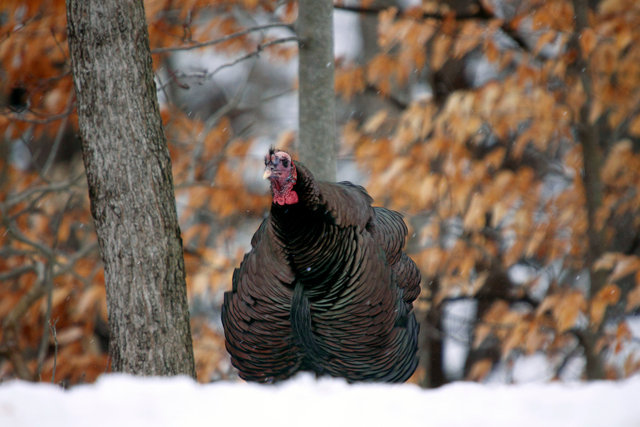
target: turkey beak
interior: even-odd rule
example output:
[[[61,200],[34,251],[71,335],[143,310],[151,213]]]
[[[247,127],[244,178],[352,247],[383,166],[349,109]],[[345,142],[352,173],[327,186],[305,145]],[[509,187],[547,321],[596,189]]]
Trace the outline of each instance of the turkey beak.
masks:
[[[271,177],[272,176],[272,172],[271,168],[267,167],[264,172],[263,177],[263,179],[267,179]]]

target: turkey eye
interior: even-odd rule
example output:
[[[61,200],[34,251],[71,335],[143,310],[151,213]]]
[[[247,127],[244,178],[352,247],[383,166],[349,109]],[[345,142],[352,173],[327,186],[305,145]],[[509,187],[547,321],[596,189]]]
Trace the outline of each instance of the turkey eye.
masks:
[[[284,168],[288,167],[288,161],[286,158],[282,160],[282,163],[283,167],[286,167]]]

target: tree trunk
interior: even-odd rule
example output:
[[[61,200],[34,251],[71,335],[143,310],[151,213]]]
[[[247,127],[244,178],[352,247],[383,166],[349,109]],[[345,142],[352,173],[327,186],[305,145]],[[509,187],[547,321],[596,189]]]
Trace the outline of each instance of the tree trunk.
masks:
[[[419,379],[419,383],[422,387],[429,388],[434,388],[439,387],[447,383],[447,380],[444,369],[444,362],[443,321],[442,304],[434,304],[432,298],[432,303],[427,311],[421,316],[419,350],[419,356],[420,360],[419,365],[424,373],[423,377]]]
[[[607,272],[603,270],[596,271],[594,267],[596,262],[605,251],[603,232],[597,224],[597,213],[602,204],[603,194],[603,187],[601,177],[601,158],[602,154],[598,142],[598,132],[594,123],[590,121],[589,116],[593,101],[593,85],[590,73],[589,63],[584,57],[577,40],[588,26],[588,2],[584,0],[573,0],[575,25],[575,45],[578,52],[578,57],[576,66],[585,95],[585,100],[580,110],[577,126],[577,136],[582,147],[583,167],[584,173],[583,177],[587,214],[587,238],[588,242],[587,257],[587,265],[589,266],[590,288],[587,298],[591,300],[605,284]],[[585,369],[587,379],[592,380],[603,379],[605,375],[604,364],[597,348],[597,342],[606,319],[603,320],[595,332],[588,328],[580,333],[578,337],[585,351],[586,365]]]
[[[324,180],[335,181],[336,173],[336,125],[334,83],[333,16],[333,0],[300,0],[298,21],[296,27],[299,40],[299,150],[300,158],[311,170],[316,177]]]
[[[142,0],[67,0],[68,35],[83,156],[87,176],[92,215],[95,223],[101,256],[104,262],[110,335],[110,350],[113,370],[144,375],[167,375],[184,374],[196,377],[189,320],[181,236],[177,220],[170,159],[160,117],[153,74],[144,9]]]

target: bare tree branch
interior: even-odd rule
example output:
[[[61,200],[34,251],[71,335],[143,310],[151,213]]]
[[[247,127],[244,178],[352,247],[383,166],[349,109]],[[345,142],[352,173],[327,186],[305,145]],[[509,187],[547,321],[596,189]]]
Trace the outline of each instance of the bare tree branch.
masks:
[[[49,320],[49,325],[54,345],[54,352],[52,372],[51,379],[51,384],[55,383],[55,375],[57,366],[58,348],[57,332],[56,329],[57,319],[53,324]]]
[[[43,285],[44,281],[45,267],[43,263],[37,262],[35,267],[38,274],[39,279],[35,285],[26,293],[22,297],[4,319],[3,326],[5,329],[10,328],[15,328],[17,325],[18,319],[22,317],[31,306],[44,294],[45,288]]]
[[[14,196],[8,197],[4,203],[0,203],[0,211],[5,211],[16,204],[21,202],[37,193],[46,194],[52,192],[57,192],[65,190],[77,183],[80,179],[84,177],[84,174],[80,174],[66,181],[57,182],[37,187],[33,187],[29,188],[24,191],[19,193]]]
[[[293,31],[293,28],[291,24],[279,23],[272,23],[253,27],[227,35],[218,39],[187,45],[152,49],[150,53],[155,54],[170,52],[191,50],[216,45],[248,34],[256,31],[260,31],[272,28],[286,28]]]
[[[35,379],[34,375],[28,368],[19,347],[18,335],[18,321],[35,302],[44,294],[45,288],[44,284],[45,267],[42,263],[38,262],[36,266],[39,278],[36,284],[24,295],[7,315],[2,324],[4,335],[3,339],[6,353],[7,353],[16,373],[19,378],[31,381]]]
[[[498,17],[491,11],[486,8],[482,1],[476,1],[471,4],[477,6],[477,10],[461,13],[450,12],[446,13],[438,12],[424,12],[417,18],[422,19],[431,19],[439,21],[444,21],[448,19],[453,19],[457,21],[480,20],[497,20],[502,21],[500,29],[522,49],[526,51],[530,51],[529,47],[516,29],[512,28],[510,22],[504,20]],[[376,15],[389,8],[384,7],[373,7],[369,8],[365,7],[341,5],[335,4],[334,8],[340,10],[364,14]]]
[[[262,51],[267,48],[271,46],[283,43],[295,41],[295,42],[299,41],[297,37],[293,36],[294,37],[289,37],[272,40],[258,45],[255,50],[244,55],[240,57],[229,63],[223,65],[217,68],[213,72],[206,74],[209,78],[223,69],[233,66],[249,58],[259,56]]]
[[[44,362],[46,357],[49,344],[49,326],[51,323],[51,317],[53,301],[53,291],[52,268],[51,263],[47,263],[45,267],[44,281],[43,285],[47,296],[46,301],[46,308],[43,331],[37,355],[37,366],[36,377],[40,380]]]
[[[72,113],[75,107],[75,103],[71,103],[68,109],[59,114],[45,114],[37,112],[32,110],[28,110],[28,112],[35,116],[43,117],[42,119],[34,118],[27,118],[25,112],[18,113],[14,112],[0,112],[0,115],[4,115],[11,121],[15,121],[28,123],[37,125],[48,124],[55,121],[65,119]]]
[[[23,265],[13,269],[7,272],[0,273],[0,283],[20,276],[24,274],[37,271],[33,265],[26,264],[28,265]]]
[[[222,65],[210,72],[203,72],[187,74],[183,73],[172,73],[169,79],[165,82],[159,85],[157,89],[159,91],[164,91],[167,86],[172,83],[175,83],[182,86],[182,84],[178,79],[191,78],[209,79],[222,70],[236,65],[241,62],[251,58],[259,56],[262,51],[271,46],[287,42],[298,41],[298,38],[293,36],[284,38],[276,39],[257,45],[255,50],[239,57],[228,63]]]
[[[51,150],[47,159],[41,171],[41,175],[46,175],[48,171],[53,163],[63,138],[65,130],[67,126],[70,113],[64,117],[59,125],[58,130],[54,139]],[[75,96],[71,95],[67,102],[67,106],[65,110],[69,112],[73,110]]]

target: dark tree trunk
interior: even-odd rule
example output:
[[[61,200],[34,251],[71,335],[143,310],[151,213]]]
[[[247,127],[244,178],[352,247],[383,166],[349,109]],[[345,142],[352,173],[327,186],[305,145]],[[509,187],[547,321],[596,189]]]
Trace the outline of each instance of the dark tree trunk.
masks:
[[[333,0],[299,0],[299,14],[296,29],[299,40],[299,150],[300,158],[318,179],[335,181],[336,173],[336,125],[334,79],[333,28]]]
[[[588,61],[584,58],[577,40],[588,26],[588,0],[573,0],[575,25],[574,43],[578,52],[578,57],[576,67],[586,98],[580,110],[577,126],[577,135],[582,148],[584,174],[583,178],[588,222],[587,227],[588,246],[587,253],[587,264],[589,268],[590,283],[589,300],[594,297],[605,284],[607,272],[603,270],[595,271],[595,263],[606,250],[602,230],[597,224],[597,213],[602,204],[603,194],[603,187],[601,177],[601,160],[602,154],[598,142],[598,135],[596,125],[590,121],[589,116],[593,101],[593,85]],[[595,333],[588,328],[576,334],[584,349],[586,361],[586,378],[592,380],[603,379],[605,376],[604,363],[597,347],[598,338],[607,320],[603,320]]]
[[[170,159],[160,117],[154,81],[144,9],[142,0],[67,0],[68,34],[83,155],[88,182],[92,213],[96,227],[101,255],[104,262],[110,334],[110,350],[113,370],[145,375],[167,375],[184,374],[195,377],[195,371],[187,301],[181,236],[177,220]]]
[[[419,381],[421,386],[427,388],[434,388],[442,386],[448,382],[444,369],[444,344],[443,340],[442,307],[440,304],[436,305],[432,304],[430,308],[426,312],[421,315],[422,321],[420,325],[419,357],[420,361],[419,365],[424,373],[422,377]]]

